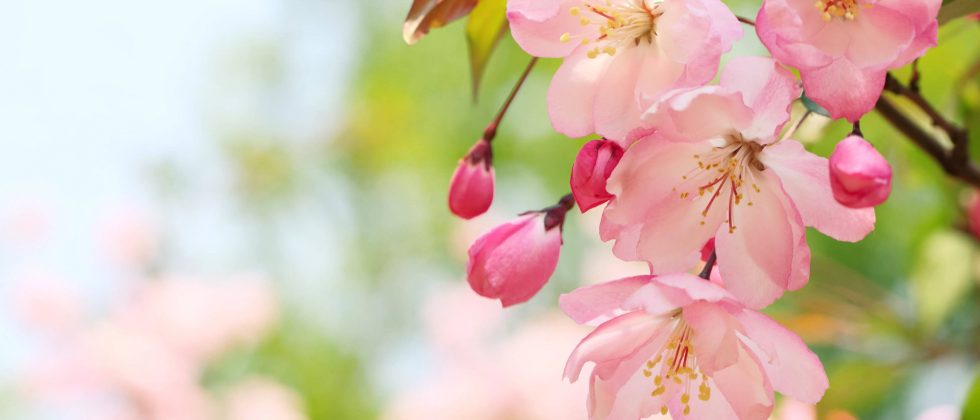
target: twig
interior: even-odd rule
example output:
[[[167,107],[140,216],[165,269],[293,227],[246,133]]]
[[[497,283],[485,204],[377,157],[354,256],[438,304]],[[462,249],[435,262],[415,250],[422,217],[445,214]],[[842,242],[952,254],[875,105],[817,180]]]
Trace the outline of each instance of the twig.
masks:
[[[485,129],[483,139],[489,142],[492,142],[496,135],[497,130],[503,118],[519,92],[538,60],[538,57],[534,57],[529,63],[510,93],[502,107],[498,112],[496,116]]]
[[[906,86],[889,74],[886,78],[885,90],[904,96],[912,102],[930,118],[933,125],[943,130],[949,137],[953,145],[952,150],[944,155],[949,164],[943,164],[944,168],[953,168],[956,172],[950,174],[957,175],[961,174],[972,165],[969,156],[969,139],[968,132],[947,119],[937,110],[918,92]],[[928,136],[931,141],[936,141],[932,136]]]
[[[698,276],[709,281],[711,272],[716,263],[717,259],[716,251],[712,251],[711,255],[709,257],[706,262],[704,268]]]
[[[737,16],[738,21],[740,22],[751,26],[755,26],[755,21],[751,19],[745,17],[739,16]]]

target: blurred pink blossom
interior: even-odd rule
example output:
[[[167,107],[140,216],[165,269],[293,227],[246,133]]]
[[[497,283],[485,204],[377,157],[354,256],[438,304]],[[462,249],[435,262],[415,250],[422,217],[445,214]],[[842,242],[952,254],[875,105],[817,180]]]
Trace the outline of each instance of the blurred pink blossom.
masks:
[[[231,420],[303,420],[307,418],[303,411],[301,399],[291,390],[272,380],[261,378],[250,378],[238,384],[231,390],[226,398],[224,419]]]
[[[100,246],[112,262],[128,268],[144,268],[156,258],[159,251],[160,235],[157,223],[146,211],[133,207],[119,207],[106,215],[100,227]]]

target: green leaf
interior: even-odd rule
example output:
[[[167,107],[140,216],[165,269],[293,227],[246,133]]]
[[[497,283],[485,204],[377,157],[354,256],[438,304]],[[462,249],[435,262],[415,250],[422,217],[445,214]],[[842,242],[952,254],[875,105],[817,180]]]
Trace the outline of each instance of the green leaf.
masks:
[[[978,375],[972,386],[968,395],[967,396],[965,404],[963,408],[962,419],[966,420],[971,419],[980,419],[980,375]]]
[[[953,1],[945,2],[939,12],[938,21],[940,25],[961,17],[976,13],[980,13],[980,0],[955,0]]]
[[[972,272],[973,244],[966,236],[950,231],[935,232],[925,240],[920,255],[911,275],[911,287],[916,304],[921,325],[928,331],[934,331],[971,287]]]
[[[466,36],[469,49],[469,55],[472,78],[472,91],[475,100],[478,96],[479,88],[485,68],[490,57],[507,27],[506,12],[506,0],[480,0],[471,13],[466,28]]]
[[[830,117],[829,112],[824,108],[806,96],[805,92],[801,98],[802,103],[803,103],[807,110],[812,112],[826,117]]]

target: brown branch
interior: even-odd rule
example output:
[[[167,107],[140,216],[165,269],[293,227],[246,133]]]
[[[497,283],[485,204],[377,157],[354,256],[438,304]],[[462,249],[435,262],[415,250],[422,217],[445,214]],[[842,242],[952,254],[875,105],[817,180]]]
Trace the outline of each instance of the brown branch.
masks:
[[[917,92],[906,86],[890,75],[887,75],[885,90],[906,97],[929,117],[934,125],[946,132],[953,144],[952,148],[948,147],[942,142],[898,109],[894,103],[884,95],[878,101],[876,107],[879,113],[897,129],[905,135],[935,160],[944,170],[948,174],[974,186],[980,189],[980,168],[969,157],[969,139],[967,131],[946,119]]]
[[[752,26],[755,26],[755,21],[751,19],[745,17],[739,16],[737,16],[737,20],[742,23]]]

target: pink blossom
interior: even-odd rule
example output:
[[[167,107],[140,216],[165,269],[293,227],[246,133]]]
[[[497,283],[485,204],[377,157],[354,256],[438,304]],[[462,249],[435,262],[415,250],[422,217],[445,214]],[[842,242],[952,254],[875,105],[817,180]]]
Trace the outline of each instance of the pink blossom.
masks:
[[[856,121],[873,108],[882,91],[887,70],[907,65],[937,43],[937,16],[942,0],[820,0],[816,4],[811,0],[764,0],[756,22],[756,29],[760,39],[778,61],[799,69],[807,96],[827,109],[832,117]]]
[[[892,169],[886,159],[868,142],[859,136],[852,135],[838,143],[829,160],[831,186],[836,200],[847,207],[855,208],[874,207],[884,202],[889,196],[891,188]]]
[[[505,307],[525,302],[535,295],[546,283],[556,268],[559,257],[561,244],[561,231],[560,224],[549,224],[547,213],[535,212],[498,226],[477,239],[468,251],[467,275],[469,284],[476,293],[482,296],[500,300]]]
[[[837,240],[859,241],[874,228],[874,209],[848,209],[834,200],[830,185],[827,160],[807,152],[799,142],[776,137],[789,118],[790,105],[800,92],[791,74],[767,58],[739,57],[729,63],[722,75],[720,85],[675,92],[647,114],[646,122],[659,128],[655,133],[638,141],[626,153],[608,181],[608,190],[616,196],[605,209],[600,229],[603,240],[615,239],[614,252],[623,259],[648,261],[656,274],[689,270],[697,264],[699,251],[714,237],[718,268],[730,291],[749,307],[763,308],[788,290],[797,290],[808,281],[810,253],[805,240],[805,226],[812,226]]]
[[[579,289],[561,297],[561,308],[579,323],[588,323],[599,317],[616,316],[601,324],[576,347],[566,364],[565,377],[576,382],[586,362],[596,363],[590,377],[589,411],[591,419],[632,420],[669,412],[675,419],[747,420],[768,418],[774,407],[774,390],[806,403],[817,403],[828,387],[828,380],[820,361],[796,335],[761,313],[745,308],[720,286],[688,274],[670,274],[656,277],[647,276],[624,279]]]
[[[673,88],[699,86],[711,80],[716,73],[720,58],[742,34],[738,21],[728,8],[719,0],[610,0],[509,0],[507,14],[513,36],[523,49],[534,56],[564,58],[564,62],[552,81],[548,96],[548,110],[555,130],[572,137],[581,137],[594,132],[610,138],[625,139],[638,122],[643,110],[665,92]]]
[[[492,165],[492,150],[489,142],[480,139],[470,150],[466,156],[461,160],[451,180],[449,192],[449,206],[452,213],[464,219],[471,219],[485,213],[492,203],[494,192],[494,171]]]
[[[589,141],[581,149],[573,165],[571,172],[571,190],[580,209],[583,213],[608,201],[613,196],[606,191],[606,181],[620,160],[624,152],[623,148],[617,143],[605,139]]]

